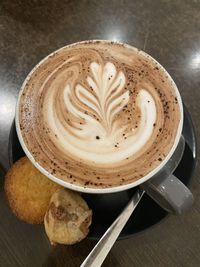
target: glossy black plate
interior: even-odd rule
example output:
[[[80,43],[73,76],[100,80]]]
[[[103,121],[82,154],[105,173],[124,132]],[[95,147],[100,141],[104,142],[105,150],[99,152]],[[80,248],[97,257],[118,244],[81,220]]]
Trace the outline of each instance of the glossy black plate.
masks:
[[[106,230],[120,213],[127,203],[137,188],[132,189],[117,193],[105,194],[83,194],[84,197],[93,211],[93,220],[88,238],[95,239],[99,239]],[[145,194],[138,206],[120,235],[119,239],[129,238],[136,233],[143,231],[156,224],[166,217],[168,214],[149,197]],[[196,141],[193,123],[192,122],[191,117],[186,108],[184,106],[184,124],[182,133],[186,141],[185,151],[182,159],[179,165],[175,171],[175,174],[184,184],[189,185],[191,180],[196,161]],[[15,124],[13,121],[9,139],[9,154],[10,166],[21,157],[25,155],[19,142],[15,128]]]

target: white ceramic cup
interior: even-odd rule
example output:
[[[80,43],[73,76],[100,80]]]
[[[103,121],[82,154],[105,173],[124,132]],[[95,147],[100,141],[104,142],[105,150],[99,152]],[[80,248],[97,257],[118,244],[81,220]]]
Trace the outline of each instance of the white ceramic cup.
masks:
[[[173,170],[168,173],[167,177],[160,177],[160,184],[158,181],[158,174],[162,174],[170,158],[173,158],[173,155],[177,147],[180,142],[183,124],[183,106],[180,94],[178,90],[176,85],[166,70],[154,59],[149,55],[144,52],[140,51],[143,56],[148,58],[157,63],[158,66],[163,70],[170,81],[174,89],[180,109],[180,121],[178,127],[176,136],[174,140],[174,144],[168,154],[162,162],[154,169],[149,173],[141,178],[128,184],[122,185],[117,186],[109,188],[92,188],[76,185],[60,179],[47,171],[36,161],[24,142],[21,132],[19,124],[19,109],[20,99],[26,84],[30,77],[38,67],[52,55],[55,53],[50,54],[36,65],[26,78],[20,90],[18,99],[16,107],[16,115],[15,119],[17,132],[19,140],[24,151],[27,156],[34,165],[46,176],[55,182],[67,188],[78,191],[86,193],[111,193],[129,189],[141,185],[144,187],[146,192],[158,202],[161,206],[169,211],[176,213],[180,213],[184,210],[189,208],[192,204],[193,200],[193,196],[187,187],[185,187],[176,177],[172,182],[171,176]],[[177,192],[181,196],[175,200],[174,194],[171,190],[173,186],[177,188]],[[136,48],[126,44],[122,44],[127,48],[135,50]],[[153,182],[153,178],[157,179],[156,186]],[[97,40],[103,42],[110,42],[112,41],[101,40]],[[55,52],[57,52],[64,48],[61,48]],[[181,155],[178,160],[180,162]],[[148,193],[148,188],[151,189]],[[166,205],[161,203],[168,203]],[[170,180],[171,182],[166,182]]]

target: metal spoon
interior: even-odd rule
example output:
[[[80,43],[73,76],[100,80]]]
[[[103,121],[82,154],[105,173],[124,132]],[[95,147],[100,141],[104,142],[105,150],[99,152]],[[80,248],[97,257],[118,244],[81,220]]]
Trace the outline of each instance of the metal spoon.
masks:
[[[81,265],[81,267],[97,267],[101,266],[106,257],[125,225],[133,212],[141,199],[144,193],[143,189],[138,189],[127,205],[122,212],[107,230],[99,241],[84,261]]]

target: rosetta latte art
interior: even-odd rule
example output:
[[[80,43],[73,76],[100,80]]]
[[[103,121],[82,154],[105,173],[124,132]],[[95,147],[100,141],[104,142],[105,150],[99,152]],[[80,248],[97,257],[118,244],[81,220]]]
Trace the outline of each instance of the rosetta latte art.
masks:
[[[31,73],[25,83],[19,102],[19,126],[21,135],[27,148],[38,165],[55,177],[82,187],[101,188],[113,187],[130,183],[144,176],[153,170],[165,159],[173,145],[180,119],[180,112],[176,93],[168,76],[160,69],[158,64],[142,54],[137,50],[121,44],[101,41],[85,42],[65,47],[54,53],[41,62]]]
[[[122,71],[118,72],[113,64],[109,62],[102,66],[95,62],[91,62],[90,68],[94,78],[87,76],[87,82],[89,87],[93,93],[87,90],[88,89],[80,84],[75,85],[74,88],[67,83],[64,89],[63,94],[64,102],[67,110],[77,119],[84,122],[72,121],[64,128],[57,117],[52,115],[54,114],[53,103],[47,103],[49,107],[49,125],[63,145],[73,154],[78,157],[101,164],[112,163],[122,160],[134,154],[143,147],[151,136],[153,129],[153,125],[156,119],[156,107],[153,98],[145,89],[141,89],[136,99],[136,104],[139,108],[141,113],[141,118],[138,129],[132,127],[130,132],[127,132],[127,125],[117,120],[117,115],[129,101],[129,91],[122,92],[125,86],[126,80],[124,73]],[[80,108],[80,102],[89,108],[89,113]],[[72,90],[77,98],[75,100],[72,96]],[[126,139],[124,139],[123,133],[126,133]]]

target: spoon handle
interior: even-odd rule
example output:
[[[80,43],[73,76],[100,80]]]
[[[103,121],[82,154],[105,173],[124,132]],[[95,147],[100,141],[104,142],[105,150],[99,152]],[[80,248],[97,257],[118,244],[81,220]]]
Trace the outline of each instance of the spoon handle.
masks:
[[[139,188],[122,212],[107,230],[87,257],[81,265],[80,267],[97,267],[101,266],[106,257],[125,225],[141,199],[144,193],[144,191],[140,189]]]

